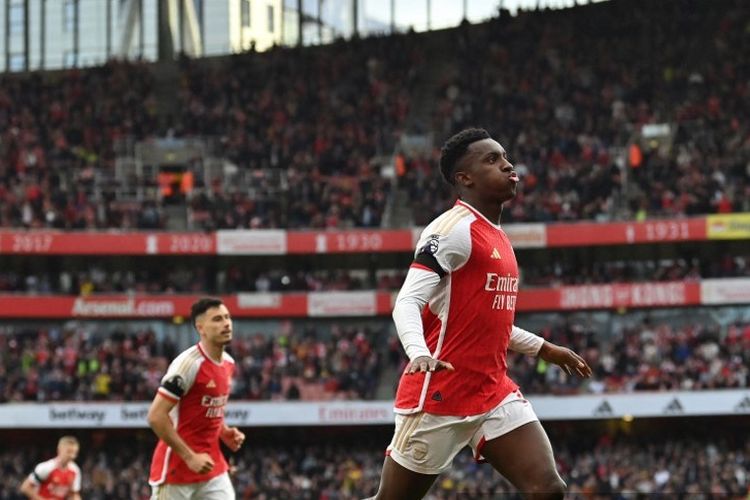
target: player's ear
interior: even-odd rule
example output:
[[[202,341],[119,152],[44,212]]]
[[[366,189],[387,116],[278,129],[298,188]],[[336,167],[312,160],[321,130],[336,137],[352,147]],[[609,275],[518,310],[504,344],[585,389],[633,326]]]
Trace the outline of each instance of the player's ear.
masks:
[[[462,186],[467,187],[473,186],[474,182],[470,174],[465,171],[466,170],[461,169],[456,171],[454,175],[455,184],[458,187]]]

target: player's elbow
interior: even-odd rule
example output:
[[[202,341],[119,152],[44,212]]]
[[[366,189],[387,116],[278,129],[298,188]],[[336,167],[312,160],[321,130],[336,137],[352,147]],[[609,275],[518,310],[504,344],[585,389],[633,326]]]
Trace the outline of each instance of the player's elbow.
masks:
[[[19,492],[26,496],[26,497],[30,497],[33,495],[34,491],[33,487],[31,483],[27,478],[26,480],[22,482],[19,488]]]
[[[399,313],[397,312],[399,305],[397,301],[394,305],[394,307],[391,315],[394,322],[397,322],[398,320]]]
[[[157,430],[159,426],[163,419],[162,415],[152,406],[149,410],[147,417],[147,421],[149,425],[153,430]]]

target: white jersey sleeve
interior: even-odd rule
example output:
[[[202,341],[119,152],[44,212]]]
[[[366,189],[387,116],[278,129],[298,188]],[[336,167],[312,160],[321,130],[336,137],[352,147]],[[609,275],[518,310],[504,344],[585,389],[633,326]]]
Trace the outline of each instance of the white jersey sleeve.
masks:
[[[189,391],[195,381],[203,356],[196,345],[182,353],[173,360],[162,380],[158,392],[163,396],[174,401],[179,401],[185,393]]]
[[[39,485],[46,480],[52,472],[56,467],[56,463],[54,459],[52,459],[41,463],[37,464],[33,471],[29,477],[35,485]]]
[[[471,223],[475,218],[466,207],[457,206],[439,217],[424,229],[417,244],[414,262],[417,265],[431,270],[442,277],[460,268],[468,261],[472,249],[470,227]]]
[[[75,462],[71,464],[76,474],[73,482],[72,491],[75,493],[80,493],[81,489],[82,477],[81,471],[79,467]]]
[[[471,253],[470,223],[475,219],[469,210],[461,206],[456,206],[439,217],[424,229],[416,246],[414,262],[396,299],[393,312],[393,317],[400,340],[408,357],[412,361],[419,356],[432,356],[425,342],[421,314],[423,309],[437,289],[443,277],[458,269],[466,263]]]
[[[514,325],[512,328],[508,349],[524,354],[535,356],[538,354],[545,341],[542,337],[520,328]]]
[[[435,272],[430,271],[419,268],[412,267],[408,272],[404,283],[395,302],[392,316],[401,342],[407,355],[411,361],[420,356],[431,356],[424,338],[421,314],[422,309],[428,301],[441,279]]]

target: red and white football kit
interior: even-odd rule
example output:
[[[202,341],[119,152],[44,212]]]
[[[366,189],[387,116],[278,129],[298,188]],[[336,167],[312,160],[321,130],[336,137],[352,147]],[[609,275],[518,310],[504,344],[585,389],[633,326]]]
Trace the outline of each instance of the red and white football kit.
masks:
[[[71,461],[64,467],[60,466],[58,460],[54,458],[38,464],[29,476],[32,482],[38,486],[38,493],[40,497],[45,499],[64,500],[72,493],[80,493],[81,489],[81,472],[76,463]]]
[[[454,207],[437,218],[425,228],[418,243],[414,261],[396,301],[393,316],[399,336],[410,360],[425,355],[453,364],[455,371],[402,374],[395,401],[396,432],[388,451],[394,459],[409,469],[424,473],[437,473],[450,466],[453,455],[469,443],[477,450],[483,442],[536,419],[530,405],[521,395],[516,384],[507,376],[506,354],[508,349],[536,355],[544,342],[542,338],[513,325],[519,279],[518,266],[510,241],[502,229],[460,199]],[[472,422],[463,432],[448,428],[448,446],[436,444],[443,439],[434,433],[454,421]],[[499,407],[517,402],[512,411]]]
[[[149,482],[152,486],[167,484],[183,484],[205,482],[228,471],[228,465],[220,449],[219,437],[224,424],[225,407],[230,393],[231,382],[235,366],[234,361],[229,354],[223,352],[221,364],[207,356],[200,343],[183,352],[171,363],[158,390],[161,396],[176,402],[170,413],[170,417],[179,435],[194,452],[210,454],[214,464],[213,470],[206,474],[192,472],[182,458],[171,450],[163,440],[159,440],[154,452],[151,467]]]

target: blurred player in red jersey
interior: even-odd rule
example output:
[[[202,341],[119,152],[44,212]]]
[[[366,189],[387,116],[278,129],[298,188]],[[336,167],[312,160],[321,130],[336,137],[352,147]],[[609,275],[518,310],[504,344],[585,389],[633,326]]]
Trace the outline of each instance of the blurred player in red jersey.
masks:
[[[234,371],[234,359],[223,350],[232,338],[232,320],[227,307],[218,298],[202,298],[191,306],[191,321],[200,335],[200,341],[194,346],[181,353],[170,365],[150,408],[148,416],[148,423],[160,439],[153,454],[149,482],[152,486],[153,499],[171,499],[233,500],[236,496],[228,474],[228,465],[220,449],[219,440],[236,452],[244,442],[245,435],[236,428],[224,425],[224,414]]]
[[[554,344],[513,325],[519,278],[517,262],[510,242],[499,223],[503,203],[515,197],[519,179],[502,146],[483,129],[467,129],[450,138],[443,147],[440,164],[445,179],[457,189],[459,198],[454,207],[436,218],[422,233],[414,259],[394,306],[393,316],[400,339],[410,361],[402,375],[397,392],[395,433],[386,453],[377,499],[396,500],[421,499],[439,474],[449,468],[456,453],[469,444],[477,458],[486,460],[528,498],[563,498],[566,486],[556,469],[550,442],[531,406],[507,374],[506,354],[508,349],[532,355],[562,367],[569,375],[590,376],[592,372],[586,362],[571,350]]]
[[[81,480],[81,472],[75,461],[79,451],[79,442],[74,436],[64,436],[59,439],[57,449],[57,456],[36,466],[31,474],[25,479],[20,488],[21,493],[25,494],[29,499],[36,500],[44,499],[67,500],[80,500]]]

